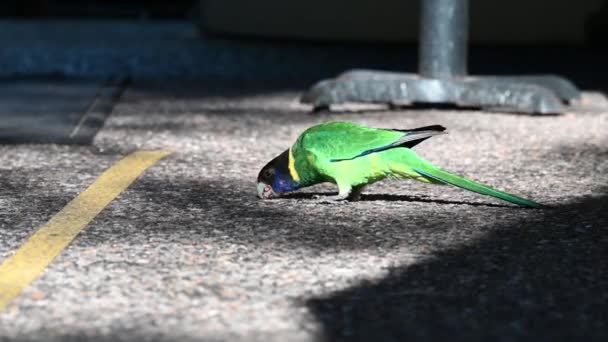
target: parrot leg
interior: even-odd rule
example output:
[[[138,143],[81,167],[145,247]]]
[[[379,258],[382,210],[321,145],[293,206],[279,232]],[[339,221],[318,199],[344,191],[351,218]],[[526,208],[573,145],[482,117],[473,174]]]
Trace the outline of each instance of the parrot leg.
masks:
[[[346,183],[341,183],[339,182],[337,183],[339,191],[338,195],[330,196],[322,196],[316,195],[312,198],[321,203],[345,203],[350,200],[353,200],[352,196],[356,189],[363,188],[359,187],[353,188],[350,184]],[[358,199],[360,192],[356,193]]]
[[[350,201],[359,201],[362,193],[365,187],[365,185],[359,185],[353,187],[347,199]]]

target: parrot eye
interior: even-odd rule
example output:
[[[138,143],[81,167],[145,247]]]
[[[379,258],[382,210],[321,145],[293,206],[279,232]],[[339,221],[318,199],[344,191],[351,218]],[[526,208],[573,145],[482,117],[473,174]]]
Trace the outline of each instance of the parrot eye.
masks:
[[[263,175],[265,178],[269,178],[272,177],[273,173],[274,173],[272,169],[268,169],[264,171]]]

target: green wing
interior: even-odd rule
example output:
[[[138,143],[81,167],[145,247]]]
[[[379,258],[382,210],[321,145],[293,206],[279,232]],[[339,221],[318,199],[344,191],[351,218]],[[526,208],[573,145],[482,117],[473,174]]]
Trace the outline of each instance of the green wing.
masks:
[[[378,129],[347,122],[332,122],[312,127],[302,134],[302,145],[307,151],[315,154],[317,158],[321,158],[327,161],[336,162],[355,159],[363,156],[397,147],[412,147],[421,141],[437,134],[442,134],[445,129],[441,126],[429,126],[408,130]]]

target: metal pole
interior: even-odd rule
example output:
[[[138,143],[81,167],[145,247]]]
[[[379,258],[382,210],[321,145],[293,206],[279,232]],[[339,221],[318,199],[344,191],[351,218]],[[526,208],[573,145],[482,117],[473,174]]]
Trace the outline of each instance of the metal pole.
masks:
[[[467,75],[468,6],[469,0],[421,0],[421,10],[419,44],[419,72],[423,77],[438,78],[449,78]]]

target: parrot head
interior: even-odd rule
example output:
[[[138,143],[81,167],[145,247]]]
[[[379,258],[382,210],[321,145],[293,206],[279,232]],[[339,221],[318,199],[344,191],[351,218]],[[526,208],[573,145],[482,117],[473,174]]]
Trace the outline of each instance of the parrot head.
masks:
[[[299,188],[298,183],[293,179],[289,170],[289,150],[287,150],[276,157],[264,166],[258,174],[257,183],[257,194],[260,199],[267,199],[277,197],[282,194],[293,191]]]

